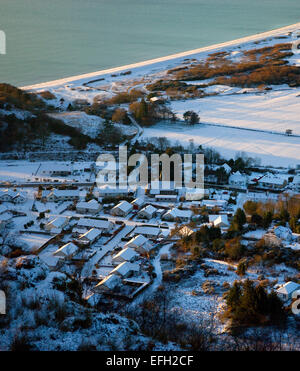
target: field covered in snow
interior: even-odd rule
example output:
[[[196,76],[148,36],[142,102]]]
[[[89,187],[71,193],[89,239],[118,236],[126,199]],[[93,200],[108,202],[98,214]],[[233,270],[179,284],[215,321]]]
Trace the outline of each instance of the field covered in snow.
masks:
[[[185,145],[189,145],[191,140],[198,146],[200,145],[213,148],[228,158],[234,157],[239,152],[244,152],[249,156],[255,158],[261,158],[261,165],[269,165],[286,167],[300,165],[300,138],[255,131],[241,130],[237,128],[225,127],[220,127],[211,125],[199,124],[191,126],[180,123],[161,122],[149,128],[144,128],[143,138],[160,137],[166,137],[173,143],[179,142]]]

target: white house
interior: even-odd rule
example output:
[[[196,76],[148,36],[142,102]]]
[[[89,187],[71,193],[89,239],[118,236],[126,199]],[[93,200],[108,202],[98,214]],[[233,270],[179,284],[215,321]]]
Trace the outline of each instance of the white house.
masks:
[[[193,214],[191,210],[183,210],[176,208],[174,208],[168,211],[164,214],[162,219],[168,221],[177,221],[186,222],[190,221],[191,218]]]
[[[133,205],[126,201],[123,201],[119,203],[119,204],[112,208],[111,213],[112,215],[117,216],[125,217],[126,216],[132,211],[133,207]]]
[[[248,180],[247,176],[242,174],[238,171],[229,176],[228,183],[233,186],[242,187],[246,187],[248,182]]]
[[[132,274],[140,272],[140,265],[135,263],[131,263],[126,261],[120,264],[109,273],[112,274],[118,275],[122,278],[126,278],[130,276]]]
[[[147,254],[154,248],[150,241],[144,236],[142,235],[138,235],[134,237],[124,245],[126,248],[130,248],[134,249],[140,253],[141,254]]]
[[[76,211],[79,213],[88,214],[86,213],[92,214],[96,214],[101,210],[102,206],[94,199],[91,200],[87,202],[81,202],[77,203],[76,207]]]
[[[120,286],[121,282],[121,278],[118,276],[120,275],[110,274],[101,281],[94,287],[94,291],[97,292],[105,292],[114,290],[116,287]]]
[[[55,190],[51,191],[47,198],[48,201],[71,201],[78,200],[80,196],[79,195],[79,191],[77,190],[63,190],[53,189]]]
[[[92,219],[86,218],[82,218],[78,220],[77,226],[79,229],[84,228],[89,228],[87,229],[96,228],[103,231],[104,232],[108,232],[112,231],[114,227],[114,223],[112,221],[104,220]]]
[[[78,246],[71,242],[64,245],[54,252],[53,255],[57,257],[66,259],[70,259],[74,256],[75,256],[79,249]]]
[[[46,230],[51,232],[53,230],[60,230],[65,227],[68,223],[69,222],[69,218],[61,216],[54,219],[50,222],[45,225],[44,228]]]
[[[138,217],[142,219],[146,219],[150,220],[155,214],[157,209],[151,205],[147,205],[147,206],[143,208],[143,209],[139,211],[138,216]]]
[[[129,247],[126,247],[118,253],[112,258],[113,263],[118,263],[118,264],[123,262],[126,261],[132,262],[136,260],[139,255],[138,254],[135,250]]]
[[[294,292],[298,290],[300,290],[300,284],[294,283],[296,282],[289,281],[276,290],[277,295],[284,301],[290,300],[291,299]]]
[[[224,228],[228,228],[229,226],[228,217],[229,216],[221,214],[223,215],[209,215],[209,222],[213,224],[214,227]]]
[[[97,241],[100,237],[102,233],[101,230],[94,228],[91,229],[82,235],[77,239],[78,244],[86,246],[90,246],[93,243]]]

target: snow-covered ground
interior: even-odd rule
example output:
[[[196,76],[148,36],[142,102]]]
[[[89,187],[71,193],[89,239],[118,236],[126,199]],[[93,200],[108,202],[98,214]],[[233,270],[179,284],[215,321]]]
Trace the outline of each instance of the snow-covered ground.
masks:
[[[187,146],[193,141],[196,146],[200,145],[213,148],[222,154],[226,158],[234,158],[237,152],[244,152],[249,156],[255,158],[261,158],[261,165],[284,166],[282,167],[297,166],[300,162],[300,138],[282,135],[278,135],[269,133],[243,130],[233,128],[212,126],[212,125],[199,124],[192,126],[179,123],[161,122],[153,126],[145,129],[142,138],[162,137],[166,137],[174,144],[179,142]],[[202,105],[206,104],[204,99]]]
[[[292,129],[294,134],[300,135],[300,122],[299,118],[300,106],[300,89],[286,87],[282,86],[282,90],[277,90],[261,93],[241,94],[212,96],[199,99],[180,101],[173,101],[170,108],[181,118],[186,110],[192,110],[199,113],[202,122],[206,124],[217,124],[236,127],[263,130],[279,133],[285,133],[286,129]],[[231,91],[232,88],[226,87]],[[251,89],[243,89],[247,91]],[[298,142],[300,146],[300,138]]]

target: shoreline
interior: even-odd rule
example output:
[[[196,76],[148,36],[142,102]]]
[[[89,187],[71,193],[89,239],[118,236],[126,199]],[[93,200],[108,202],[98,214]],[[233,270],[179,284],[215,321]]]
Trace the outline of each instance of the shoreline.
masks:
[[[98,77],[130,69],[130,70],[157,64],[163,62],[171,61],[185,57],[189,57],[204,52],[213,51],[227,47],[258,41],[265,38],[279,36],[289,32],[295,31],[300,29],[300,22],[294,24],[264,32],[236,39],[226,42],[215,44],[208,46],[183,52],[173,54],[166,56],[135,63],[89,73],[82,74],[41,83],[19,87],[20,89],[27,90],[31,90],[40,89],[57,86],[81,80],[87,80]]]

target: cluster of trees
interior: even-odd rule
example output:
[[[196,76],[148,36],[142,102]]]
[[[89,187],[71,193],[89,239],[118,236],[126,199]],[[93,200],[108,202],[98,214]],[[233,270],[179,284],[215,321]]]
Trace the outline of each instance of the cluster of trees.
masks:
[[[291,229],[294,233],[300,233],[300,199],[297,195],[293,196],[290,196],[286,193],[281,199],[276,202],[269,201],[264,203],[262,202],[248,201],[244,203],[243,207],[248,216],[249,221],[254,224],[260,227],[268,228],[273,220],[277,225],[281,225],[285,226],[288,224]]]
[[[196,112],[192,111],[187,111],[183,114],[184,122],[190,125],[198,124],[200,122],[200,118],[198,114]]]
[[[227,309],[225,315],[232,320],[233,326],[266,324],[282,322],[285,318],[285,313],[283,304],[277,296],[275,292],[268,293],[262,285],[255,285],[253,281],[247,279],[245,282],[239,282],[235,281],[233,285],[225,295]]]
[[[132,114],[139,124],[143,126],[148,126],[152,125],[156,121],[162,119],[174,120],[176,119],[174,115],[170,110],[164,103],[149,102],[143,99],[141,101],[137,101],[130,104],[129,109]]]
[[[32,111],[43,109],[47,106],[36,94],[32,93],[28,93],[11,85],[4,83],[0,83],[0,108],[10,109],[11,106],[21,109]]]

